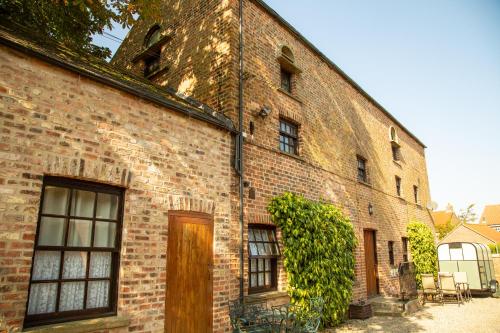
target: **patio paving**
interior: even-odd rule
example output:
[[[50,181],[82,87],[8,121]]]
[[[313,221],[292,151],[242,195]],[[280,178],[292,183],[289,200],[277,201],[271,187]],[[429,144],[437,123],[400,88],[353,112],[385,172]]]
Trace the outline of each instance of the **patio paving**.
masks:
[[[324,333],[363,332],[435,332],[443,333],[464,332],[500,333],[500,298],[475,298],[470,302],[460,305],[448,303],[442,306],[437,304],[427,303],[423,309],[411,315],[402,317],[389,317],[387,316],[373,317],[367,320],[350,320],[337,328],[325,330]]]

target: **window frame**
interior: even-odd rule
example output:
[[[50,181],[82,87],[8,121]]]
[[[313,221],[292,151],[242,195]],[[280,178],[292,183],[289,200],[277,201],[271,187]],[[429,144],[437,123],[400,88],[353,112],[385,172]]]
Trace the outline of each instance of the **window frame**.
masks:
[[[93,182],[54,176],[44,176],[41,193],[34,246],[30,271],[30,275],[24,322],[22,327],[27,328],[50,324],[117,315],[117,310],[121,244],[122,236],[125,188]],[[94,196],[93,217],[72,216],[71,211],[73,190],[81,190],[97,193],[118,195],[118,203],[116,219],[97,218],[97,195]],[[55,312],[39,314],[28,314],[32,283],[57,283]],[[58,251],[60,256],[58,278],[51,280],[33,280],[33,272],[35,261],[35,255],[39,251]],[[64,218],[65,222],[64,233],[64,244],[60,246],[50,245],[39,245],[41,221],[43,217],[49,217]],[[63,282],[85,282],[83,304],[84,309],[59,312],[61,290]],[[52,186],[70,189],[65,215],[51,214],[43,214],[43,208],[45,196],[45,190],[47,186]],[[90,246],[67,246],[70,219],[91,221]],[[86,252],[85,278],[62,278],[65,252]],[[104,281],[109,281],[108,307],[85,309],[86,305],[89,281]],[[91,252],[111,252],[110,278],[89,278]],[[95,225],[97,221],[110,222],[116,223],[114,247],[100,247],[94,246]]]
[[[398,145],[393,142],[392,144],[391,142],[391,148],[393,161],[399,162],[401,160],[400,155],[400,149],[399,145]]]
[[[280,66],[280,87],[281,89],[289,94],[292,94],[293,90],[293,73],[282,66]],[[288,85],[283,84],[287,81],[288,81]],[[286,79],[288,80],[283,80]]]
[[[397,196],[400,197],[402,196],[402,181],[401,177],[397,176],[395,176],[396,192]]]
[[[389,264],[390,266],[394,266],[395,265],[394,248],[394,241],[388,241],[388,248],[389,260]]]
[[[413,185],[414,198],[415,204],[419,204],[420,200],[419,202],[419,187],[417,185]]]
[[[368,178],[367,163],[367,159],[359,155],[356,156],[357,160],[356,162],[357,164],[357,179],[359,182],[368,183]],[[361,163],[363,167],[360,166],[360,162]]]
[[[277,237],[276,227],[272,225],[252,224],[248,224],[248,235],[250,235],[250,229],[265,230],[271,230],[274,232],[275,242],[255,241],[250,241],[250,237],[248,237],[247,247],[248,255],[248,294],[255,294],[264,292],[275,291],[277,290],[278,271],[278,261],[280,254],[279,243]],[[275,244],[278,253],[275,255],[252,255],[250,249],[250,243],[268,243]],[[271,283],[267,286],[264,279],[264,285],[262,286],[257,285],[255,288],[251,286],[251,273],[257,273],[257,277],[260,272],[264,273],[270,272],[271,279]],[[251,263],[253,259],[257,260],[262,259],[266,260],[266,259],[270,260],[270,271],[266,271],[265,264],[264,260],[264,270],[260,271],[257,264],[257,270],[254,272],[252,272],[252,265]]]
[[[279,151],[284,153],[293,155],[298,156],[299,154],[299,125],[287,119],[280,117],[279,120]],[[295,130],[295,133],[290,132],[282,130],[282,124],[291,128]],[[285,149],[282,149],[282,143],[284,147],[288,146],[293,148],[293,152],[286,151]],[[282,137],[288,138],[288,144],[282,141]],[[294,144],[292,145],[290,144],[290,138]]]
[[[403,237],[401,238],[402,242],[402,252],[403,262],[408,262],[409,259],[408,254],[408,239],[407,237]]]

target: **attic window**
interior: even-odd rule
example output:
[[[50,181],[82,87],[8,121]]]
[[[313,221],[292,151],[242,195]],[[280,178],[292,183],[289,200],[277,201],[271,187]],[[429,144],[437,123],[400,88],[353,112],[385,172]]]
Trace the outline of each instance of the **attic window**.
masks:
[[[159,41],[161,36],[161,30],[159,25],[156,25],[152,27],[147,34],[144,41],[144,47],[147,48],[151,47],[153,45]]]
[[[160,66],[161,52],[161,47],[152,49],[152,46],[159,42],[161,38],[161,30],[159,25],[154,25],[149,31],[145,38],[144,45],[146,49],[146,55],[144,58],[144,76],[147,77],[159,70]]]
[[[281,55],[291,62],[292,63],[294,63],[294,57],[292,52],[289,47],[285,46],[284,45],[281,49]]]

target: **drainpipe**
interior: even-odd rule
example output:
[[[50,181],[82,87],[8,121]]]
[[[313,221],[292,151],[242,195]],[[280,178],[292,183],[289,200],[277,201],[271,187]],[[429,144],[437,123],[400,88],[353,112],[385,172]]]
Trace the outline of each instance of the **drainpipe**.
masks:
[[[240,300],[243,301],[244,291],[243,281],[244,271],[244,260],[243,256],[244,242],[243,238],[244,228],[244,190],[243,177],[244,173],[243,164],[243,94],[243,0],[239,0],[239,107],[238,113],[239,119],[239,133],[240,139],[237,141],[238,143],[239,157],[239,193],[240,205],[239,210],[240,244],[239,252],[240,260],[240,283],[239,287],[240,295]]]

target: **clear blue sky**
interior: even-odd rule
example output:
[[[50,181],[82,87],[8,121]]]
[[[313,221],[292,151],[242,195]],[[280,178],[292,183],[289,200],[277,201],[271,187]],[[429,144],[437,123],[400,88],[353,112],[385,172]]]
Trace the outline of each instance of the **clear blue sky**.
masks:
[[[350,0],[337,1],[327,0],[266,0],[266,2],[323,52],[428,146],[426,153],[432,198],[442,210],[450,201],[457,212],[471,203],[476,203],[478,216],[485,204],[500,203],[500,0],[426,0],[414,1],[382,0],[372,1]],[[113,49],[118,45],[114,42],[100,38],[98,43],[103,43]],[[126,33],[118,29],[111,32],[123,38]]]

